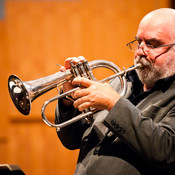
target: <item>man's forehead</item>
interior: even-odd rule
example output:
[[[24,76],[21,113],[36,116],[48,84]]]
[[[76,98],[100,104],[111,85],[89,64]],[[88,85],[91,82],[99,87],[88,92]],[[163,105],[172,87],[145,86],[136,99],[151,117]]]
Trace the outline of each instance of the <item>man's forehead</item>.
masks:
[[[172,37],[172,33],[175,33],[174,31],[175,28],[172,28],[172,26],[167,24],[166,21],[164,24],[162,21],[158,20],[155,22],[152,20],[148,21],[142,21],[139,26],[138,29],[136,36],[137,38],[150,40],[152,39],[153,40],[170,40]]]

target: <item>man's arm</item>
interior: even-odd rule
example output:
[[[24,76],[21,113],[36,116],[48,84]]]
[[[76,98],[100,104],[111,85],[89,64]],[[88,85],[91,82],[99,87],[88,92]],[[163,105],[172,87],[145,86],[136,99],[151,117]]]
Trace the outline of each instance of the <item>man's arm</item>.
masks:
[[[126,99],[122,97],[115,105],[104,120],[104,124],[124,142],[137,154],[144,159],[148,160],[147,161],[157,165],[168,165],[175,162],[175,107],[171,104],[167,104],[166,109],[158,108],[155,113],[153,110],[153,107],[155,111],[155,107],[150,105],[147,110],[143,112],[132,104]],[[174,98],[173,96],[170,100]],[[173,104],[175,105],[175,100]],[[160,98],[161,100],[161,95]]]

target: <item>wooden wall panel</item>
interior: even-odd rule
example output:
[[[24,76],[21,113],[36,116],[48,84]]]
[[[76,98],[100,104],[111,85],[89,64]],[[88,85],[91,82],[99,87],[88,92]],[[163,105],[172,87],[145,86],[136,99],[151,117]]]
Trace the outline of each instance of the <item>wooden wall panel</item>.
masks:
[[[114,0],[71,0],[67,1],[63,0],[5,0],[5,18],[0,21],[0,63],[1,67],[0,72],[0,88],[1,92],[0,105],[1,110],[0,125],[0,163],[18,164],[27,174],[33,175],[40,174],[44,175],[49,174],[60,174],[71,175],[74,171],[78,154],[78,150],[74,151],[70,151],[63,147],[56,135],[55,129],[50,128],[42,121],[40,113],[41,107],[44,101],[57,93],[57,91],[50,92],[35,100],[32,104],[32,113],[28,116],[22,116],[15,108],[9,96],[7,88],[7,79],[10,74],[16,74],[24,81],[35,79],[49,75],[59,71],[59,67],[55,64],[63,64],[66,57],[83,55],[89,60],[100,59],[104,59],[112,61],[120,67],[130,67],[133,63],[133,55],[126,46],[126,43],[132,40],[135,36],[139,22],[146,13],[157,8],[169,6],[169,0],[149,0],[145,1],[139,0],[128,0],[124,1]],[[54,102],[47,112],[49,119],[54,117],[54,109],[56,104]]]
[[[13,127],[10,127],[9,130],[11,137],[8,148],[8,152],[10,156],[9,158],[11,163],[16,163],[16,162],[20,165],[24,172],[27,172],[27,174],[56,174],[56,173],[61,174],[73,174],[76,162],[77,157],[75,151],[69,151],[62,146],[60,142],[57,138],[55,130],[46,126],[43,122],[36,122],[12,122]]]
[[[7,112],[8,108],[7,103],[8,92],[6,87],[7,83],[7,75],[6,77],[8,70],[8,62],[9,64],[7,57],[6,37],[5,24],[5,23],[1,18],[0,23],[0,93],[1,91],[0,100],[0,138],[0,154],[4,161],[8,161],[7,157],[8,153],[7,151],[8,135],[7,131],[8,129],[8,123]],[[0,162],[1,164],[1,159]]]

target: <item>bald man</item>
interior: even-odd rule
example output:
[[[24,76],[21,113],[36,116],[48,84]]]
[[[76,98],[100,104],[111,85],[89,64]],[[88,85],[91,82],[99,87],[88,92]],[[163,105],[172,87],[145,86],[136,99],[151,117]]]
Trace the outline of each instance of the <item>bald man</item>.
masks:
[[[56,123],[60,123],[78,115],[82,111],[90,107],[96,108],[101,111],[95,114],[93,122],[90,124],[82,120],[74,123],[64,128],[59,132],[57,132],[60,139],[65,147],[69,149],[80,149],[75,175],[168,175],[175,175],[175,9],[163,8],[151,12],[144,17],[140,23],[135,39],[127,44],[130,49],[135,52],[134,59],[134,63],[141,63],[144,68],[129,72],[126,76],[128,89],[126,95],[122,98],[117,91],[120,82],[117,78],[111,81],[110,84],[96,82],[83,78],[75,78],[72,82],[66,83],[63,87],[63,92],[67,91],[76,85],[80,85],[84,87],[71,94],[75,100],[74,102],[63,99],[59,100],[56,110]],[[75,64],[84,61],[83,57],[69,58],[65,60],[65,67],[61,68],[62,72],[71,67],[70,60]]]

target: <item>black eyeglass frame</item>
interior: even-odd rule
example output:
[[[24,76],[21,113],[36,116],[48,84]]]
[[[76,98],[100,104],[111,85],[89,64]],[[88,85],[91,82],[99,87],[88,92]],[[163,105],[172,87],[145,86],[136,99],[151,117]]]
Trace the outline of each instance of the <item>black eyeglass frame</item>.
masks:
[[[167,44],[165,45],[154,46],[150,44],[146,44],[146,46],[152,49],[160,48],[160,47],[166,47],[167,46],[175,45],[175,43]],[[133,50],[131,49],[130,45],[133,44],[134,42],[137,41],[136,39],[126,44],[127,47],[129,47],[130,50]],[[138,45],[138,49],[139,49],[140,44],[137,44]],[[136,44],[136,43],[135,43]]]

